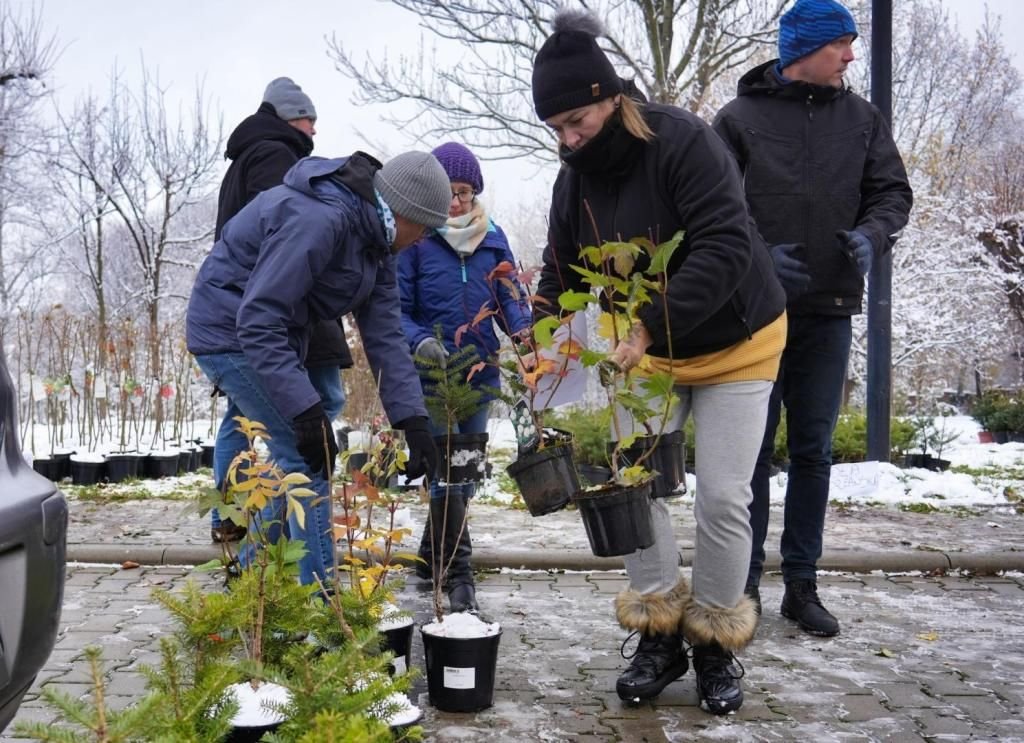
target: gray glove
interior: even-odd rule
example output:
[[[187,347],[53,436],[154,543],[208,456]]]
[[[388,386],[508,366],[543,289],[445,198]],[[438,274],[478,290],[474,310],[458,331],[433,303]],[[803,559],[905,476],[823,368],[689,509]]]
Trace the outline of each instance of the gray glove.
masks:
[[[415,350],[415,355],[427,361],[441,369],[445,369],[449,353],[438,339],[431,337],[425,339],[418,344]]]

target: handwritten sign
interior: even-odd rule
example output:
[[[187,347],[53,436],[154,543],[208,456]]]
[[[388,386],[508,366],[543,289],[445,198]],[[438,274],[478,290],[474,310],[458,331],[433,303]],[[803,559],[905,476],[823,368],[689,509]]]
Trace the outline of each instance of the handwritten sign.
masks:
[[[836,464],[831,468],[830,489],[830,498],[839,499],[846,499],[873,495],[877,493],[879,485],[879,469],[877,460],[865,462]]]

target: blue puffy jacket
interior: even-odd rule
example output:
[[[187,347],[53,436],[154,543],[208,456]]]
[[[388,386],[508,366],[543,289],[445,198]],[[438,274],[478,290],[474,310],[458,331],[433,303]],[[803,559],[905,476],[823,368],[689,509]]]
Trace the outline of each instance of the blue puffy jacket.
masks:
[[[470,324],[484,305],[499,313],[464,331],[461,346],[474,345],[478,358],[492,362],[473,376],[472,385],[478,389],[500,387],[500,375],[494,363],[500,343],[495,332],[495,320],[508,336],[530,327],[531,319],[526,292],[521,286],[518,300],[505,284],[496,282],[493,294],[486,278],[500,262],[507,261],[517,266],[504,232],[492,222],[482,242],[470,256],[462,259],[437,232],[433,232],[399,255],[399,282],[402,304],[402,323],[409,350],[413,352],[421,341],[435,335],[435,326],[440,325],[444,344],[450,353],[456,351],[455,335],[460,327]],[[485,400],[494,397],[485,392]]]
[[[302,365],[312,323],[353,313],[371,369],[380,380],[380,399],[393,424],[411,416],[426,416],[417,373],[402,332],[395,257],[391,253],[377,209],[372,180],[381,163],[360,152],[348,158],[328,159],[313,157],[302,159],[286,173],[283,185],[262,192],[225,225],[221,236],[199,270],[188,306],[186,329],[188,351],[196,355],[243,352],[283,416],[293,418],[320,400]]]

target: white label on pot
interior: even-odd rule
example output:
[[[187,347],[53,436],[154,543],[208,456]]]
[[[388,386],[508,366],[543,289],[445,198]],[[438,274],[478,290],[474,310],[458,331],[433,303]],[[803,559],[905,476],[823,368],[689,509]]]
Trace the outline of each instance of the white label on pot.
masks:
[[[475,668],[471,667],[465,668],[452,667],[444,666],[443,685],[445,688],[458,689],[471,689],[475,688]]]
[[[394,672],[396,676],[404,675],[407,672],[406,655],[401,655],[395,657],[392,661],[392,665],[394,668]]]

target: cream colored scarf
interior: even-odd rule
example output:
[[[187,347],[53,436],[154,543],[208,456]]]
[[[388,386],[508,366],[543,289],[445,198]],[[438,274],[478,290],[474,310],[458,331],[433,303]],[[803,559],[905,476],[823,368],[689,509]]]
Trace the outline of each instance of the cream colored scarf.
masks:
[[[455,250],[457,254],[465,258],[473,254],[482,241],[489,228],[489,220],[481,203],[477,202],[472,210],[466,214],[456,217],[449,217],[448,222],[437,230],[447,243]]]

